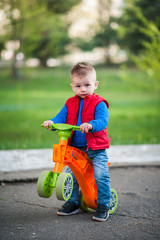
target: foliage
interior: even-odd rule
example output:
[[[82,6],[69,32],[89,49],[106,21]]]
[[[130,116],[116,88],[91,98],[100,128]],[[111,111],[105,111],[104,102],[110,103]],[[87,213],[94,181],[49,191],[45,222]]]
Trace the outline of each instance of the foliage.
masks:
[[[68,12],[71,8],[72,7],[75,5],[79,4],[82,1],[80,0],[57,0],[59,1],[55,0],[45,0],[43,1],[47,3],[47,8],[48,10],[56,13],[61,14]]]
[[[78,38],[74,38],[72,42],[72,44],[74,47],[78,47],[79,48],[83,51],[89,51],[93,50],[94,46],[95,47],[92,39],[88,40],[82,39],[84,38],[80,38],[76,37]]]
[[[79,47],[84,50],[90,50],[96,47],[103,47],[106,51],[106,62],[110,61],[108,52],[107,51],[109,46],[114,43],[126,50],[129,54],[133,53],[134,54],[139,54],[141,50],[145,49],[143,42],[151,42],[150,36],[149,36],[140,30],[145,27],[145,23],[138,17],[136,8],[139,8],[143,15],[148,21],[152,21],[159,30],[160,28],[160,15],[159,17],[160,9],[160,4],[159,0],[152,0],[152,4],[150,0],[125,0],[122,9],[122,14],[120,18],[112,17],[108,8],[108,15],[110,15],[109,21],[104,20],[102,16],[99,22],[99,28],[92,40],[87,42],[82,40],[77,41]],[[117,28],[113,28],[112,26],[117,24]],[[101,9],[103,12],[103,3]]]
[[[107,50],[107,49],[110,45],[115,43],[118,42],[117,36],[117,32],[116,30],[112,28],[112,23],[114,20],[114,18],[110,17],[109,22],[106,24],[102,24],[99,33],[98,31],[93,40],[93,42],[95,47],[99,47],[106,48],[106,52]],[[106,54],[106,62],[109,63],[110,63],[110,59],[109,54]]]
[[[116,41],[117,36],[116,35],[116,30],[112,28],[112,22],[114,22],[114,18],[111,18],[110,16],[109,22],[106,24],[102,24],[100,29],[101,30],[97,32],[94,38],[95,45],[101,47],[108,47],[111,43],[115,43]]]
[[[142,41],[143,47],[144,45],[144,50],[141,52],[139,57],[133,56],[133,59],[139,68],[151,75],[153,80],[153,85],[152,87],[157,90],[160,90],[160,31],[156,25],[153,22],[149,21],[144,17],[139,9],[136,10],[136,11],[139,18],[144,25],[144,27],[140,28],[140,31],[150,39],[149,41]]]
[[[99,0],[97,1],[96,10],[96,23],[94,23],[89,27],[93,30],[87,33],[85,37],[80,37],[73,40],[76,47],[78,47],[84,51],[90,51],[97,47],[99,48],[103,48],[104,50],[104,54],[106,59],[106,63],[110,62],[109,51],[109,46],[114,43],[116,42],[117,38],[116,32],[112,25],[114,21],[114,17],[110,17],[111,13],[111,4],[112,0]]]
[[[74,40],[75,44],[80,48],[85,51],[89,51],[95,49],[93,48],[100,47],[106,49],[106,55],[105,53],[106,59],[106,63],[109,64],[110,62],[110,58],[108,52],[108,48],[111,44],[118,43],[117,32],[116,30],[111,27],[112,26],[112,22],[114,22],[114,18],[111,17],[108,23],[106,24],[104,23],[100,25],[99,29],[95,34],[93,38],[91,40],[87,41],[83,39],[78,39]]]
[[[126,0],[124,6],[123,10],[122,8],[123,13],[121,17],[119,18],[118,22],[119,26],[120,26],[118,31],[120,40],[120,46],[125,49],[132,53],[137,54],[144,48],[142,41],[149,41],[150,39],[145,33],[141,31],[141,28],[145,27],[144,23],[137,15],[137,10],[136,12],[137,7],[141,11],[143,16],[150,21],[152,21],[159,30],[160,28],[160,14],[159,16],[160,10],[160,4],[159,0],[153,0],[152,2],[149,0]]]
[[[66,13],[71,7],[80,2],[75,0],[71,0],[67,1],[67,5],[65,0],[56,1],[50,0],[45,1],[43,0],[39,1],[35,0],[30,1],[22,0],[2,0],[0,3],[0,9],[3,9],[6,19],[3,28],[2,36],[0,44],[1,50],[5,45],[8,41],[20,41],[20,49],[17,51],[23,51],[27,57],[39,57],[44,65],[44,63],[48,57],[56,57],[66,52],[65,47],[70,41],[67,30],[69,26],[65,22],[64,18],[62,18],[62,14]],[[16,54],[16,48],[15,50],[15,56]]]
[[[55,16],[51,14],[49,15],[45,12],[42,19],[41,15],[37,16],[37,20],[33,26],[32,24],[32,20],[25,23],[25,29],[22,41],[21,50],[23,52],[29,57],[36,57],[40,59],[43,66],[44,64],[45,66],[46,60],[50,57],[57,57],[61,55],[66,53],[66,49],[65,46],[70,43],[70,40],[68,36],[67,29],[67,25],[63,23],[61,19],[57,16]]]

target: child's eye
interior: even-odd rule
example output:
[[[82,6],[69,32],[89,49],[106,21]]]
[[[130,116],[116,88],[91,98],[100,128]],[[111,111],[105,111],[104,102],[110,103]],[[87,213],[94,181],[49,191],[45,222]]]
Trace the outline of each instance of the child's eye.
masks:
[[[75,86],[78,88],[80,88],[80,85]]]
[[[88,87],[91,85],[89,84],[84,85],[87,87]]]

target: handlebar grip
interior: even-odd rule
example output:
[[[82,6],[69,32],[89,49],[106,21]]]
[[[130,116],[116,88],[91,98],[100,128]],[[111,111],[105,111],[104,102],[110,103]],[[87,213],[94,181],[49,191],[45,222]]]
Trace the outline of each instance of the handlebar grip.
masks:
[[[55,129],[52,123],[49,127],[49,128],[54,129]],[[44,126],[45,125],[41,124],[41,128],[44,128]]]
[[[78,126],[73,126],[73,130],[75,130],[80,131],[80,127]]]

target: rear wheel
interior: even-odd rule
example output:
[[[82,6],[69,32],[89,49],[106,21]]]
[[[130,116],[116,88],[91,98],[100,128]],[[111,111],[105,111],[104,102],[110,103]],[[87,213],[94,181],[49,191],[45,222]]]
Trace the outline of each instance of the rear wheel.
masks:
[[[54,172],[45,170],[43,171],[42,171],[38,179],[37,184],[37,192],[39,196],[45,198],[49,198],[52,194],[54,190],[54,187],[52,187],[53,177],[53,173]]]
[[[86,204],[84,200],[82,192],[80,190],[79,197],[79,203],[80,209],[86,212],[90,212],[94,210],[90,208],[86,205]]]
[[[67,201],[71,196],[73,188],[73,178],[71,174],[69,173],[61,173],[58,178],[56,188],[56,195],[57,199]]]

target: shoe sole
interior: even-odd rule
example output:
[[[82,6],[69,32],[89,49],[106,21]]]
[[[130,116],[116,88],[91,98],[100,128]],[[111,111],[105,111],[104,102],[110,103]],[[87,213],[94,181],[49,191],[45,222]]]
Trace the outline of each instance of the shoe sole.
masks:
[[[106,218],[105,219],[96,217],[94,215],[92,218],[93,220],[101,222],[105,222],[109,217],[109,213],[108,213]]]
[[[61,216],[65,216],[74,215],[80,212],[80,209],[76,209],[76,210],[70,213],[58,212],[57,211],[57,215]]]

